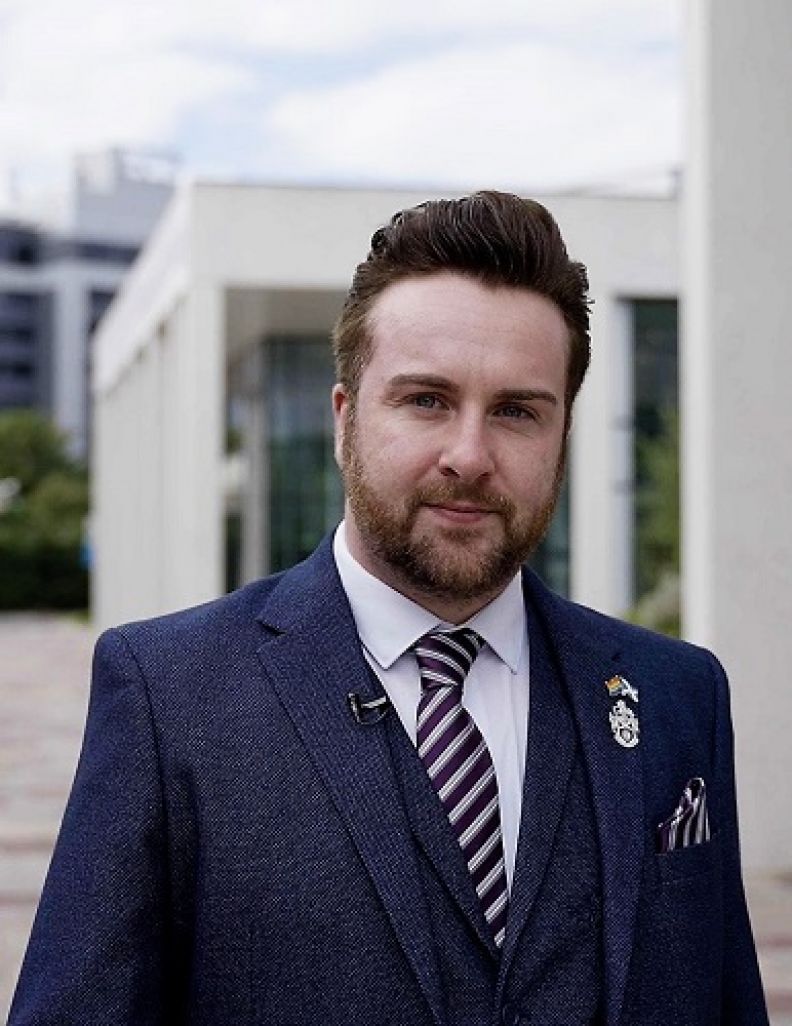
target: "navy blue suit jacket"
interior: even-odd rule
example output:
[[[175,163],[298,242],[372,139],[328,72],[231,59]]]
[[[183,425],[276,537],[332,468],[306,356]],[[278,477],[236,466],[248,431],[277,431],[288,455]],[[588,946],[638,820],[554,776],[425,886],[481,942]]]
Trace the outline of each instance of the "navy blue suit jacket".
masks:
[[[375,694],[327,539],[306,563],[202,607],[108,631],[97,644],[91,698],[83,750],[12,1008],[11,1026],[234,1024],[244,1023],[444,1026],[444,1010],[434,939],[420,883],[414,846],[384,732],[355,722],[348,708],[347,693]],[[728,693],[724,673],[710,653],[609,619],[555,596],[526,570],[526,600],[547,629],[565,684],[590,784],[601,860],[604,1021],[609,1026],[665,1022],[698,1026],[763,1026],[767,1021],[740,876]],[[498,972],[503,995],[552,844],[553,809],[570,767],[555,758],[552,732],[530,734],[543,776],[526,801],[507,934]],[[665,855],[656,853],[655,826],[672,812],[687,781],[697,775],[707,782],[712,840]],[[632,749],[616,744],[609,725],[610,699],[604,682],[620,673],[638,689],[642,742]],[[466,899],[449,869],[448,890]]]

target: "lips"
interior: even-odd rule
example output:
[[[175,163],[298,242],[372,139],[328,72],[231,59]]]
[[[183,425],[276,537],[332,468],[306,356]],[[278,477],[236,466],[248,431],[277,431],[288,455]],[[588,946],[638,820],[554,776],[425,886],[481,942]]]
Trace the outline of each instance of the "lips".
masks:
[[[489,508],[473,506],[462,504],[427,504],[427,508],[438,516],[458,524],[472,524],[478,522],[498,511]]]

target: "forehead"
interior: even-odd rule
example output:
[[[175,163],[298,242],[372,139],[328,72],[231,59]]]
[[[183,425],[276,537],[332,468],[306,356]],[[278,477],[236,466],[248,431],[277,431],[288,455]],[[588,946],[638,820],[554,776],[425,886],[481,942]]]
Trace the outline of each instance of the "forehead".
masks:
[[[443,272],[429,276],[408,278],[390,285],[374,302],[369,314],[369,329],[372,342],[371,362],[384,372],[387,365],[406,362],[430,363],[434,362],[465,363],[489,371],[499,367],[514,373],[519,368],[521,373],[540,372],[545,375],[565,377],[569,346],[569,331],[559,307],[549,299],[531,290],[504,286],[494,287],[459,273]]]

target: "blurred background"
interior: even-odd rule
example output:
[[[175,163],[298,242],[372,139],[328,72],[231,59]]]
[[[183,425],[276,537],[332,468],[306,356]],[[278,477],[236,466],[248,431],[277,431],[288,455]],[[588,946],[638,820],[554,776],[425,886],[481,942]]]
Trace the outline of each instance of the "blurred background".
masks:
[[[792,275],[792,64],[792,5],[786,0],[487,0],[363,5],[352,0],[173,0],[167,4],[126,0],[0,0],[0,1013],[6,1009],[78,753],[93,641],[102,627],[202,601],[303,558],[339,517],[342,496],[332,457],[329,331],[373,230],[399,207],[492,186],[540,198],[557,217],[572,255],[588,264],[594,301],[592,369],[576,410],[567,487],[535,567],[553,587],[581,602],[715,649],[732,678],[744,864],[774,1026],[792,1024],[792,798],[784,797],[792,770],[792,537],[792,404],[787,292]]]

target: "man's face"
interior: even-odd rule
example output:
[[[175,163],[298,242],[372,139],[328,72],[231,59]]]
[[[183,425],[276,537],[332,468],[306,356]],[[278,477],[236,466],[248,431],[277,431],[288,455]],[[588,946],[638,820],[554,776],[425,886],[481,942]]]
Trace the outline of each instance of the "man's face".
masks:
[[[560,310],[550,300],[526,290],[488,287],[457,273],[445,272],[428,277],[410,278],[388,287],[373,304],[369,324],[373,344],[371,358],[362,373],[357,397],[348,396],[342,385],[335,386],[336,454],[346,485],[347,538],[351,553],[371,573],[444,618],[460,622],[497,595],[540,541],[551,518],[562,479],[565,443],[565,390],[569,333]]]

